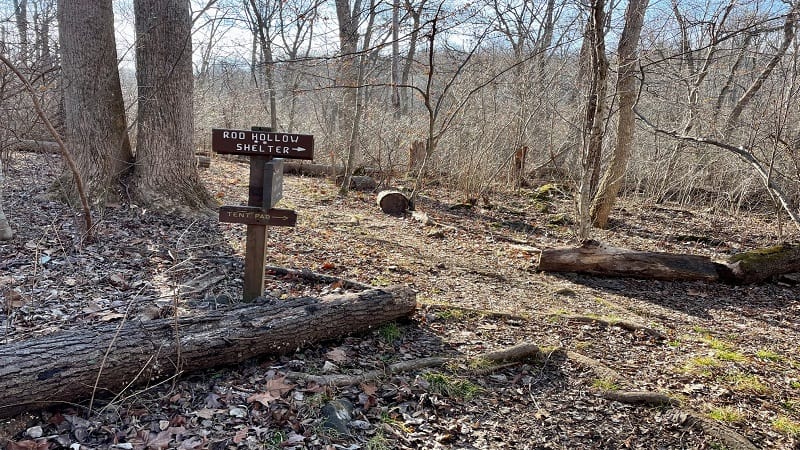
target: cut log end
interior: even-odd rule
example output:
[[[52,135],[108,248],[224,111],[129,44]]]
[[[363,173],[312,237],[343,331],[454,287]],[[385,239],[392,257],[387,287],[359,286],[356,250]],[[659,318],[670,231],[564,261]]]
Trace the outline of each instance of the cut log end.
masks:
[[[410,201],[402,192],[394,190],[386,190],[380,192],[377,197],[377,203],[378,205],[384,213],[394,215],[400,215],[409,209]]]

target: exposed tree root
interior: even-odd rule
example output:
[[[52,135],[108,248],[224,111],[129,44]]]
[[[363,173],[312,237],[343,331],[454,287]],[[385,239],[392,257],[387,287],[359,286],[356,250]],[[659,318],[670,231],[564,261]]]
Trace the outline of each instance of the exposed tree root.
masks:
[[[294,277],[316,282],[332,284],[333,283],[341,283],[341,287],[348,289],[360,289],[358,290],[374,289],[374,286],[366,284],[353,280],[344,279],[342,278],[318,273],[308,270],[299,270],[273,266],[265,266],[265,271],[277,275]]]
[[[478,370],[487,370],[486,366],[491,364],[516,363],[539,356],[541,352],[537,346],[532,344],[522,344],[496,351],[480,354],[470,358],[448,357],[432,357],[394,363],[381,370],[375,370],[356,375],[333,374],[329,375],[312,375],[300,372],[287,372],[287,378],[294,380],[302,380],[316,383],[320,385],[347,386],[388,376],[399,373],[433,367],[437,367],[453,363],[461,363],[478,368]]]
[[[694,425],[699,426],[705,433],[718,439],[723,444],[725,448],[740,450],[757,450],[757,447],[750,442],[747,438],[734,430],[712,419],[706,417],[700,413],[690,411],[690,419]]]
[[[492,318],[520,320],[526,321],[534,319],[542,319],[556,317],[564,318],[569,321],[595,324],[608,327],[615,326],[634,333],[640,332],[660,341],[666,340],[667,336],[658,330],[633,321],[601,317],[597,316],[571,315],[566,315],[547,313],[532,313],[528,316],[497,311],[486,310],[482,310],[474,308],[441,304],[428,304],[426,306],[450,309],[473,313]]]
[[[608,367],[599,361],[573,351],[566,351],[566,356],[570,359],[583,366],[591,368],[599,378],[610,381],[617,381],[622,379],[619,373]]]
[[[717,439],[727,448],[736,449],[753,450],[757,448],[744,436],[718,422],[706,417],[702,414],[688,409],[684,409],[690,418],[691,425],[700,427],[704,433]],[[600,390],[597,394],[609,400],[630,404],[652,406],[668,406],[679,407],[681,402],[662,393],[646,391]],[[567,356],[582,365],[593,368],[598,377],[619,383],[624,381],[617,372],[598,361],[572,351],[566,351]]]
[[[612,319],[593,316],[569,315],[570,316],[562,316],[570,321],[597,324],[608,327],[615,326],[634,333],[641,332],[650,336],[658,340],[666,340],[667,336],[657,330],[635,322],[624,320]]]

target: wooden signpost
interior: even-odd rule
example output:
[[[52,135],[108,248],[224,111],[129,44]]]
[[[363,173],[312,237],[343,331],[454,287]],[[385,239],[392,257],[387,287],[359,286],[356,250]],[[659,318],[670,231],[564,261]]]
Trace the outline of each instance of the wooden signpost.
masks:
[[[248,302],[263,294],[266,243],[266,226],[295,226],[297,218],[296,212],[292,210],[273,208],[283,196],[283,160],[278,158],[302,159],[313,160],[314,137],[310,135],[275,133],[265,127],[254,127],[250,130],[212,129],[212,150],[217,153],[243,155],[250,156],[250,166],[248,200],[248,206],[221,206],[219,212],[219,222],[247,224],[243,300]]]

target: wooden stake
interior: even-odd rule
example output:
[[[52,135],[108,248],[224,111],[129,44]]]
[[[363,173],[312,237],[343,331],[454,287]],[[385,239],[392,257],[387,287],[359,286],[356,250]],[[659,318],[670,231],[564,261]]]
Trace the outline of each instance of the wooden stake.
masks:
[[[247,224],[243,295],[243,302],[250,302],[263,294],[264,273],[266,246],[266,225],[253,225]],[[248,206],[263,207],[264,165],[273,158],[269,156],[250,156],[250,162]],[[253,131],[268,131],[270,130],[259,127],[253,127]]]

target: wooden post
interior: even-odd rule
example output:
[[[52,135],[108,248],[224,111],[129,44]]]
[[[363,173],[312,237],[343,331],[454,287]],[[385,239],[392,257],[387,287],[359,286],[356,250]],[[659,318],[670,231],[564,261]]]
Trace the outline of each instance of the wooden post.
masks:
[[[247,224],[243,294],[243,301],[250,302],[263,294],[264,274],[266,251],[266,225]],[[270,156],[255,155],[250,157],[248,206],[261,207],[263,203],[264,171],[265,164],[273,158]],[[272,128],[264,127],[252,127],[251,131],[259,131],[270,132]]]

